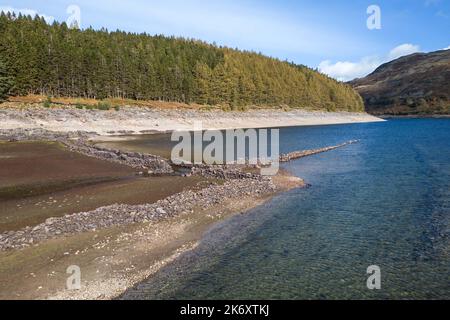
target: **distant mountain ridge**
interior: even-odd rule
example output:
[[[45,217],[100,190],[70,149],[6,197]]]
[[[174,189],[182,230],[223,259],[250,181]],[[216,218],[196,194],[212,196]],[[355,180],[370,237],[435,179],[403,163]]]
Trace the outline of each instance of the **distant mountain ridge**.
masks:
[[[369,113],[378,114],[392,114],[396,115],[409,114],[450,114],[450,50],[441,50],[436,52],[426,53],[418,53],[402,57],[398,59],[382,65],[371,74],[363,78],[354,80],[349,82],[360,94],[364,100],[366,109]]]

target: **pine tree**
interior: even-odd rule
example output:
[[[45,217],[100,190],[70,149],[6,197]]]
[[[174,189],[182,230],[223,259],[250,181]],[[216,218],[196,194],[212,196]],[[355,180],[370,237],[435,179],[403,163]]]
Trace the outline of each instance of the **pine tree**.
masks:
[[[195,70],[195,80],[196,78],[195,87],[195,91],[196,101],[201,104],[208,104],[212,101],[212,97],[210,96],[211,92],[211,77],[212,77],[210,68],[204,63],[197,63]]]
[[[0,14],[0,58],[3,62],[2,94],[25,95],[35,93],[43,95],[96,98],[100,99],[120,97],[133,99],[175,101],[190,103],[228,105],[235,108],[253,105],[265,107],[278,107],[286,105],[295,108],[307,108],[363,111],[363,100],[352,88],[304,66],[267,57],[255,52],[246,52],[220,47],[195,40],[115,31],[87,29],[83,30],[69,28],[65,23],[55,22],[49,25],[40,17],[9,14]],[[13,87],[10,79],[14,79]]]
[[[8,75],[6,67],[6,65],[0,59],[0,101],[4,101],[7,98],[10,91],[13,86],[13,81],[12,77]]]

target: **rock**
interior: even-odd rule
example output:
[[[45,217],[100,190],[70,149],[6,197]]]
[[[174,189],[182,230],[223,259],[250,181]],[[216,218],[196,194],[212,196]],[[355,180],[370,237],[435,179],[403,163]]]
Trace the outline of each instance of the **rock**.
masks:
[[[161,209],[160,207],[156,209],[156,211],[157,213],[162,215],[166,214],[166,212],[162,207]]]
[[[238,199],[245,195],[256,195],[270,193],[276,189],[270,177],[263,177],[259,175],[242,172],[243,166],[233,165],[222,166],[200,165],[190,166],[185,168],[191,171],[185,176],[199,175],[209,178],[226,179],[223,184],[213,183],[198,191],[187,190],[171,196],[156,203],[135,206],[115,204],[88,212],[69,214],[59,218],[49,218],[44,223],[33,228],[28,227],[18,231],[10,231],[0,235],[0,251],[26,247],[44,240],[66,235],[135,223],[148,222],[179,215],[185,212],[193,212],[195,208],[199,207],[207,209],[225,200]],[[168,160],[152,155],[122,152],[118,150],[110,150],[92,146],[88,141],[91,134],[87,133],[59,133],[51,132],[40,129],[19,129],[15,130],[0,130],[0,137],[13,137],[22,140],[31,140],[42,139],[58,141],[65,144],[70,150],[105,160],[129,165],[140,169],[142,174],[169,174],[173,172]]]

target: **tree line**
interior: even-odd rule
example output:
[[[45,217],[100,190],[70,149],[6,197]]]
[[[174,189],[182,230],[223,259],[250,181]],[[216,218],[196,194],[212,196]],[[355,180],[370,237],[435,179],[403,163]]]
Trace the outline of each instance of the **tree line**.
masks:
[[[305,66],[282,61],[253,52],[241,51],[209,44],[197,40],[117,31],[111,32],[106,29],[96,30],[90,28],[83,30],[69,28],[65,23],[56,22],[49,24],[41,17],[24,16],[1,12],[0,17],[0,96],[36,94],[59,97],[79,97],[100,99],[111,98],[122,98],[140,100],[154,100],[227,106],[234,109],[246,106],[288,106],[292,108],[307,108],[331,110],[363,111],[362,98],[348,85],[341,83]]]

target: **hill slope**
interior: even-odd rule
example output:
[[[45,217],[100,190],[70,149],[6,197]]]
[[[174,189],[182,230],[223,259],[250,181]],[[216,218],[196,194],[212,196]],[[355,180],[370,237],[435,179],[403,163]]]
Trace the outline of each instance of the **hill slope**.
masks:
[[[419,53],[406,56],[385,64],[381,66],[371,74],[364,78],[351,81],[350,84],[363,96],[366,107],[366,111],[376,114],[450,114],[450,50],[443,50],[425,54]]]
[[[307,108],[334,111],[363,111],[362,99],[349,85],[338,82],[309,68],[281,61],[251,52],[245,52],[219,47],[194,40],[99,30],[88,29],[84,31],[69,29],[65,23],[55,23],[49,26],[42,18],[18,17],[0,14],[0,62],[6,66],[7,74],[15,83],[9,90],[10,95],[40,94],[44,95],[103,99],[108,98],[125,98],[141,100],[154,100],[227,106],[232,109],[238,109],[249,105],[271,107],[286,105],[295,108]]]

